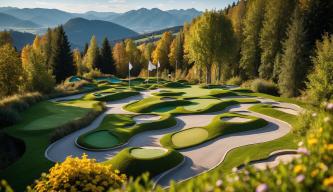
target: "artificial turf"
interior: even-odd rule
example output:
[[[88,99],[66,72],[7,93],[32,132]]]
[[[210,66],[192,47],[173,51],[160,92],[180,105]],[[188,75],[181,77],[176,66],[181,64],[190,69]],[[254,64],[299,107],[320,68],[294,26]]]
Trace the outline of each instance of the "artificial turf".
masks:
[[[144,173],[149,172],[149,177],[153,177],[170,169],[176,166],[182,162],[184,158],[183,155],[176,151],[168,148],[168,151],[161,155],[161,152],[158,152],[158,157],[155,150],[145,154],[141,153],[139,158],[132,154],[131,151],[142,148],[134,147],[131,148],[126,148],[120,152],[110,160],[103,162],[103,163],[112,165],[114,169],[121,170],[119,171],[126,174],[126,175],[135,177],[140,176]],[[154,154],[152,158],[152,153]]]
[[[0,172],[0,178],[6,179],[17,191],[24,191],[25,186],[31,184],[35,179],[39,178],[41,173],[46,171],[54,164],[46,159],[44,155],[46,149],[50,143],[50,134],[58,127],[75,120],[82,118],[91,111],[94,110],[94,104],[99,103],[95,101],[77,101],[63,102],[57,103],[48,101],[44,101],[34,105],[25,111],[21,113],[22,119],[18,124],[4,129],[5,132],[13,137],[23,140],[25,144],[25,152],[21,158],[5,169]],[[34,127],[31,126],[33,123]]]
[[[267,125],[269,123],[263,119],[251,116],[233,113],[225,113],[220,115],[215,116],[211,123],[204,127],[196,127],[187,129],[164,135],[160,140],[160,142],[164,147],[168,147],[176,149],[182,149],[195,146],[203,143],[218,137],[229,134],[234,133],[252,130],[261,128]],[[220,120],[225,117],[238,117],[250,119],[250,121],[237,123],[233,122],[227,122]]]
[[[163,156],[167,151],[165,150],[160,149],[156,148],[135,148],[130,151],[130,154],[136,158],[145,159],[155,158]]]
[[[168,114],[162,114],[160,119],[155,121],[144,123],[136,124],[133,118],[137,115],[123,115],[111,114],[106,116],[99,127],[91,131],[80,136],[77,140],[77,144],[82,147],[91,150],[107,150],[118,146],[126,143],[130,138],[139,133],[144,131],[162,129],[169,128],[177,124],[176,119],[172,115]],[[88,138],[95,134],[101,131],[105,131],[112,135],[113,138],[117,138],[112,141],[112,142],[107,139],[111,136],[106,137],[105,134],[102,140],[95,141]],[[113,145],[107,145],[111,143]],[[88,139],[89,142],[87,142],[87,137]]]

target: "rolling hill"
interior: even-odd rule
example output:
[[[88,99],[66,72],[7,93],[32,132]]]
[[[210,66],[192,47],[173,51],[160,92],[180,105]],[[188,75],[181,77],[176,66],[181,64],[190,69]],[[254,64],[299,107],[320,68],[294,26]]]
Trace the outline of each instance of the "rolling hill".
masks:
[[[191,21],[195,17],[202,13],[194,9],[184,10],[177,10],[163,11],[159,9],[155,8],[151,9],[141,8],[141,9],[129,11],[111,20],[113,22],[139,32],[149,32],[158,30],[171,27],[183,25],[185,21]]]
[[[76,18],[69,20],[65,25],[64,23],[64,28],[69,39],[73,45],[79,48],[82,48],[86,42],[89,42],[92,36],[95,35],[99,44],[101,42],[105,36],[111,41],[126,38],[133,37],[139,35],[136,32],[124,27],[114,23],[105,21],[97,20],[89,20],[81,18]]]
[[[4,8],[0,8],[0,12],[10,15],[22,20],[28,20],[39,25],[46,27],[50,27],[65,23],[66,22],[70,19],[74,17],[73,14],[63,11],[55,9],[34,8],[26,8],[22,9],[11,7],[2,7]]]
[[[0,13],[0,28],[32,28],[36,28],[40,27],[39,25],[33,22],[26,20],[22,20],[10,15],[4,13]]]

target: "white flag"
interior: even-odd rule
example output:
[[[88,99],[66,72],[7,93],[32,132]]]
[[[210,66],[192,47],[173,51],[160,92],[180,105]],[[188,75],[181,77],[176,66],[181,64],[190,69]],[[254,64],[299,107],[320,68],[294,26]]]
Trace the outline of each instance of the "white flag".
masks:
[[[152,70],[156,69],[156,66],[151,63],[151,61],[149,61],[148,68],[149,71],[154,71]]]
[[[129,70],[130,72],[133,67],[131,63],[129,62],[128,68],[129,66]]]
[[[160,62],[158,60],[157,68],[160,68]]]

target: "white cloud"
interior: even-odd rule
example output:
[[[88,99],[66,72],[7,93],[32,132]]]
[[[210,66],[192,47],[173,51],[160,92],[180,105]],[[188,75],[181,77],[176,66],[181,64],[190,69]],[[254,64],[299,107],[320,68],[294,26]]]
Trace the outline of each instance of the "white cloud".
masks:
[[[127,2],[126,0],[109,0],[108,2],[110,3],[123,4]]]

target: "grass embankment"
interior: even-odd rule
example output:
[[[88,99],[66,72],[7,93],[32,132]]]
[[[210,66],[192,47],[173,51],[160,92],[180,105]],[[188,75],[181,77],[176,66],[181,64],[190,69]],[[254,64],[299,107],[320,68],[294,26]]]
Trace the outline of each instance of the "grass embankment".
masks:
[[[244,146],[236,148],[228,152],[224,160],[215,168],[203,174],[198,176],[193,179],[182,182],[177,184],[178,187],[185,186],[191,183],[195,183],[201,179],[212,175],[225,174],[230,173],[233,168],[241,165],[248,162],[267,158],[272,152],[285,149],[296,149],[297,147],[298,136],[292,131],[284,136],[278,139],[272,141],[261,143]],[[280,120],[289,123],[294,129],[298,124],[298,117],[294,115],[282,112],[278,110],[274,109],[274,107],[269,105],[258,104],[250,108],[252,111],[266,115]],[[291,99],[279,98],[279,100],[284,102]],[[260,95],[266,97],[266,94],[259,94]],[[273,98],[276,96],[267,96]],[[304,106],[304,103],[299,105]],[[297,103],[296,101],[291,103]]]
[[[25,143],[25,151],[22,157],[4,170],[0,172],[0,177],[5,179],[18,191],[23,191],[24,187],[32,183],[35,179],[39,177],[41,173],[48,170],[53,164],[45,158],[44,153],[50,142],[50,137],[58,128],[65,129],[67,125],[74,125],[70,123],[74,121],[76,122],[75,127],[80,127],[81,123],[87,123],[85,120],[90,113],[96,110],[100,110],[100,106],[97,101],[74,101],[57,103],[48,101],[43,101],[32,106],[28,109],[21,113],[22,120],[17,124],[13,126],[5,128],[6,133],[11,136],[21,140]]]
[[[124,99],[132,96],[139,95],[140,93],[136,91],[132,91],[122,90],[118,88],[118,90],[116,89],[105,90],[100,92],[87,94],[82,98],[85,100],[90,100],[103,101],[107,102],[109,101],[113,101],[121,99]]]
[[[174,96],[160,97],[155,96],[131,103],[125,106],[124,109],[132,112],[141,113],[167,113],[175,115],[186,114],[196,114],[209,113],[221,111],[227,107],[243,103],[259,103],[259,101],[252,99],[232,99],[223,101],[216,98],[217,97],[209,96],[191,97],[183,97],[179,96],[179,97]],[[217,93],[221,95],[221,92]]]
[[[139,115],[121,115],[111,114],[106,116],[100,126],[96,129],[82,135],[78,138],[77,143],[80,146],[86,148],[90,150],[106,150],[126,143],[130,138],[139,133],[150,130],[155,130],[169,128],[176,125],[177,123],[176,119],[169,114],[162,114],[160,119],[155,121],[140,124],[136,124],[133,118]],[[97,138],[96,134],[103,137],[96,139],[93,138]]]
[[[159,149],[155,149],[143,148],[131,147],[133,148],[127,148],[118,153],[115,157],[108,161],[104,162],[106,164],[112,164],[114,168],[120,170],[120,172],[124,173],[130,176],[136,177],[141,175],[146,172],[149,172],[151,178],[170,169],[176,166],[182,162],[184,158],[183,155],[176,151],[171,149],[164,150],[163,148]]]
[[[160,141],[162,146],[177,149],[182,149],[195,146],[216,138],[222,136],[234,133],[240,132],[257,129],[265,126],[269,123],[262,119],[255,117],[233,113],[223,113],[225,114],[218,115],[214,118],[210,124],[204,127],[196,127],[183,130],[168,134],[162,137]],[[237,117],[247,119],[250,121],[242,122],[228,122],[222,120],[228,117]]]

